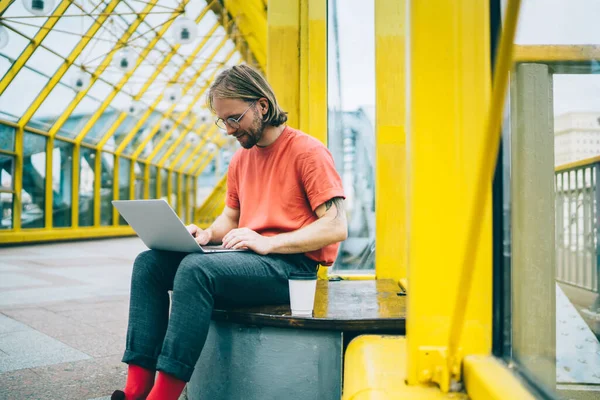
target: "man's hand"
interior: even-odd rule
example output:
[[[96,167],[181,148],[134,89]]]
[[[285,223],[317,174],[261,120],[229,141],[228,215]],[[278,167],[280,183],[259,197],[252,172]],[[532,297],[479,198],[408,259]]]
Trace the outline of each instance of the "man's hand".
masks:
[[[272,238],[258,234],[254,231],[247,228],[241,228],[237,229],[233,229],[224,236],[223,241],[223,246],[226,248],[241,249],[249,249],[259,254],[264,255],[269,254],[272,250]]]
[[[195,225],[191,224],[187,226],[186,227],[188,231],[195,239],[197,243],[201,245],[205,245],[209,243],[211,239],[211,231],[209,230],[203,230]]]

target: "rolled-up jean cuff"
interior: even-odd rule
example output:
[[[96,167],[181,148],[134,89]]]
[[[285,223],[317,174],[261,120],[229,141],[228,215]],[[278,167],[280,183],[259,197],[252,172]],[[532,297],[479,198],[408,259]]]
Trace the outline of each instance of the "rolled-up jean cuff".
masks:
[[[174,376],[178,379],[185,382],[189,382],[194,371],[194,367],[190,367],[175,360],[162,356],[158,356],[158,361],[156,365],[156,369],[158,370]]]
[[[133,352],[129,350],[125,350],[123,358],[122,357],[122,362],[129,364],[133,364],[150,370],[156,370],[157,359],[152,357],[147,356],[142,354]]]

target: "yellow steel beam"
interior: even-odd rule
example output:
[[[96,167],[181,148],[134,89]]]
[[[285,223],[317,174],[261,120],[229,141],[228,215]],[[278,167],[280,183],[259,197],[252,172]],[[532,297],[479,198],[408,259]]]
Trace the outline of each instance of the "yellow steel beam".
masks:
[[[489,247],[485,239],[491,240],[489,233],[489,222],[480,217],[489,211],[490,201],[490,188],[495,168],[501,137],[501,129],[504,103],[509,81],[509,75],[513,64],[512,50],[516,32],[521,0],[509,0],[507,4],[493,84],[493,95],[488,109],[482,145],[476,153],[477,157],[475,166],[474,189],[469,192],[467,213],[467,218],[463,220],[468,222],[465,241],[461,243],[462,247],[461,258],[460,279],[457,284],[457,294],[450,328],[448,343],[449,354],[448,363],[455,363],[460,358],[459,354],[463,333],[468,328],[465,324],[468,301],[471,295],[471,290],[478,290],[479,284],[487,284],[487,296],[491,297],[491,282],[482,281],[480,276],[491,277],[491,266],[488,259],[482,263],[478,256],[477,249]],[[490,335],[487,339],[491,342],[491,331],[486,333]],[[481,318],[480,323],[489,322]],[[476,292],[476,298],[481,301]]]
[[[50,136],[55,136],[58,131],[71,116],[73,112],[82,99],[85,97],[96,81],[105,71],[112,61],[115,54],[122,48],[126,46],[128,40],[136,31],[148,14],[156,4],[158,0],[149,0],[147,5],[123,34],[119,40],[119,43],[106,55],[101,63],[91,75],[90,81],[86,88],[79,91],[64,111],[49,130]],[[138,65],[142,62],[139,57],[136,63]],[[116,87],[117,90],[121,90],[122,87]],[[80,141],[84,138],[80,135]],[[122,86],[123,81],[119,82]]]
[[[267,42],[267,17],[263,9],[262,11],[253,6],[250,2],[238,0],[224,0],[223,4],[234,20],[236,25],[244,37],[259,64],[264,68],[267,60],[266,54]]]
[[[224,201],[226,186],[227,175],[225,174],[220,180],[214,188],[212,192],[202,205],[197,209],[196,214],[198,216],[197,221],[202,228],[206,228],[222,211],[224,207]]]
[[[53,192],[53,170],[52,166],[53,162],[53,157],[54,141],[49,136],[46,140],[46,158],[44,200],[45,198],[44,207],[44,217],[45,223],[44,225],[45,229],[51,229],[53,225]]]
[[[191,131],[194,127],[198,118],[198,115],[193,115],[189,123],[184,127],[180,133],[179,137],[175,140],[165,153],[159,160],[156,165],[163,166],[168,158],[174,151],[181,142],[185,139],[187,132]],[[150,157],[148,160],[149,161],[153,160]]]
[[[406,59],[405,55],[406,29],[406,1],[375,0],[375,45],[376,87],[376,182],[375,186],[376,234],[377,249],[375,262],[377,279],[392,279],[397,282],[406,277],[407,260],[406,237],[406,158],[405,99]]]
[[[139,54],[134,67],[125,73],[117,84],[113,88],[113,89],[100,106],[89,119],[77,136],[76,140],[81,141],[88,134],[91,129],[97,122],[104,112],[131,77],[141,65],[144,60],[150,52],[163,37],[175,20],[176,16],[181,14],[181,10],[178,9],[171,14],[167,20],[161,27],[154,37]],[[182,7],[186,5],[189,0],[183,0]],[[208,5],[204,8],[208,11]]]
[[[94,216],[93,214],[94,222],[93,226],[98,227],[101,225],[101,183],[102,175],[101,171],[102,167],[102,150],[97,148],[96,152],[95,165],[94,174],[95,172],[94,189]]]
[[[464,379],[465,387],[470,399],[475,400],[502,400],[509,399],[532,400],[536,398],[523,385],[522,380],[518,378],[504,365],[501,362],[490,356],[469,356],[464,358]]]
[[[11,1],[12,0],[6,0],[0,3],[0,17],[6,10],[15,0]]]
[[[183,190],[183,174],[178,173],[180,174],[177,174],[177,212],[180,217],[184,218],[184,216],[182,212],[183,207],[183,203],[182,199],[184,191]]]
[[[172,188],[172,180],[171,176],[172,172],[170,170],[166,169],[167,173],[167,203],[173,207],[171,200]]]
[[[149,184],[150,180],[150,164],[148,163],[144,163],[144,189],[143,198],[145,199],[149,199],[149,194],[150,186]]]
[[[299,88],[298,113],[299,119],[297,128],[304,132],[309,132],[309,122],[310,120],[308,111],[309,103],[309,61],[310,57],[309,50],[309,35],[310,31],[309,20],[309,0],[300,0],[299,38]]]
[[[29,121],[48,96],[77,58],[96,34],[102,25],[109,17],[120,1],[121,0],[111,0],[102,11],[100,15],[97,17],[78,43],[66,58],[64,63],[60,66],[23,115],[18,122],[20,126],[25,126]]]
[[[206,81],[204,85],[197,93],[191,101],[188,107],[178,118],[171,129],[166,133],[148,158],[148,161],[152,161],[154,157],[158,154],[173,132],[192,111],[195,105],[211,84],[218,71],[216,68]],[[182,132],[179,138],[171,146],[159,162],[160,166],[172,152],[191,128],[186,127]],[[237,51],[234,47],[226,56],[223,62],[225,65]],[[146,144],[142,142],[134,154],[135,155],[142,151]],[[152,134],[148,136],[152,138]]]
[[[218,152],[218,151],[222,146],[225,142],[226,141],[221,141],[217,140],[213,142],[216,146],[217,144],[217,149],[215,149],[215,151],[208,153],[208,150],[205,151],[206,155],[206,157],[201,163],[197,170],[191,172],[191,174],[197,177],[201,174],[204,169],[212,160]]]
[[[119,192],[120,178],[120,174],[121,164],[119,155],[114,155],[113,170],[113,177],[112,181],[113,187],[113,196],[112,200],[119,200],[120,193]],[[112,222],[113,226],[119,226],[119,213],[113,210],[112,218]]]
[[[15,154],[16,152],[14,171],[14,189],[15,191],[13,199],[13,229],[16,233],[21,230],[22,199],[23,185],[23,150],[24,130],[22,126],[15,129]],[[1,236],[0,237],[0,243],[2,243]]]
[[[322,143],[327,144],[327,134],[328,128],[327,113],[328,115],[327,98],[327,0],[308,0],[308,97],[308,108],[302,108],[301,115],[308,113],[308,124],[307,133],[321,141]]]
[[[205,149],[193,164],[186,172],[192,175],[198,176],[207,165],[211,158],[207,148]],[[212,143],[216,144],[220,148],[225,142],[225,140],[219,140],[218,136],[215,135],[212,140]],[[207,138],[204,143],[209,139]],[[198,145],[202,147],[202,144]]]
[[[173,161],[169,163],[168,167],[172,169],[173,170],[177,164],[186,153],[188,149],[192,146],[191,143],[186,143],[183,148],[179,153],[174,159]],[[166,162],[166,160],[162,162]]]
[[[514,62],[542,62],[547,63],[576,62],[583,62],[588,63],[592,60],[596,60],[600,59],[600,45],[514,45]]]
[[[269,0],[268,17],[267,68],[267,78],[273,89],[282,108],[288,112],[288,125],[297,127],[299,122],[299,109],[300,69],[298,51],[300,44],[300,0]]]
[[[136,159],[131,159],[130,162],[131,166],[129,176],[130,183],[129,190],[129,199],[135,199],[135,185],[136,181],[135,176],[135,165],[137,161]]]
[[[482,223],[479,245],[468,239],[465,224],[474,205],[472,195],[481,188],[486,194],[491,188],[491,181],[476,183],[483,141],[483,131],[490,98],[490,42],[489,3],[466,0],[433,0],[426,2],[411,0],[409,10],[409,64],[407,71],[409,82],[408,98],[410,127],[407,131],[408,211],[408,281],[410,285],[410,301],[407,306],[408,384],[413,385],[438,383],[444,393],[449,391],[451,382],[460,378],[460,362],[448,363],[448,345],[454,301],[464,288],[459,285],[463,249],[467,248],[479,267],[473,276],[471,298],[475,300],[464,306],[467,320],[459,347],[462,354],[489,354],[491,349],[492,301],[492,263],[491,196],[479,204],[477,218]],[[433,53],[444,62],[444,69],[430,59]]]
[[[0,97],[10,83],[16,76],[21,69],[26,63],[34,52],[56,24],[67,9],[71,5],[71,0],[62,0],[53,12],[51,16],[47,18],[46,22],[42,25],[37,33],[26,47],[21,53],[17,59],[13,61],[9,69],[0,82]],[[0,6],[0,15],[2,11],[2,6]],[[5,5],[7,6],[9,2]]]
[[[164,97],[164,93],[161,93],[123,140],[115,151],[120,155],[125,148],[133,138],[162,100]],[[211,61],[226,43],[228,39],[226,35],[207,59],[206,58],[201,67],[196,71],[194,75],[186,84],[182,90],[182,97],[195,85],[197,80]],[[196,56],[203,47],[201,42],[186,60],[172,79],[173,81],[177,81],[183,73],[193,62]],[[161,121],[170,117],[177,104],[173,103],[163,114],[163,116],[156,123],[146,140],[150,140],[156,133],[159,130]]]
[[[205,132],[204,137],[201,141],[196,147],[184,161],[181,166],[179,170],[183,172],[185,170],[185,173],[189,173],[189,171],[185,169],[193,160],[197,153],[201,150],[204,145],[206,141],[211,139],[214,134],[215,136],[217,130],[216,126],[212,126],[209,130]]]
[[[0,231],[0,244],[8,244],[27,243],[44,242],[60,240],[111,237],[132,236],[136,234],[130,226],[122,226],[120,227],[104,227],[66,228],[54,228],[49,230],[45,229],[30,229],[19,231]]]
[[[167,54],[159,66],[155,69],[153,73],[146,81],[134,98],[135,100],[139,100],[146,92],[159,75],[169,63],[172,58],[177,52],[181,45],[177,44],[172,47],[171,51]],[[98,147],[102,148],[111,137],[112,137],[127,115],[127,112],[122,112],[119,116],[107,130],[107,131],[98,143]],[[217,21],[209,31],[205,37],[206,41],[209,39],[219,26]],[[198,18],[195,23],[199,23]]]

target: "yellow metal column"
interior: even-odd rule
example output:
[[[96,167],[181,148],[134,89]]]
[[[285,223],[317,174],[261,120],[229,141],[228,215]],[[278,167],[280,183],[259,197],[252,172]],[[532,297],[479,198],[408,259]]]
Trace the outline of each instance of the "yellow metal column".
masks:
[[[274,91],[281,106],[288,114],[288,124],[293,127],[299,127],[300,77],[299,49],[300,43],[300,0],[271,0],[268,7],[267,66],[267,78]]]
[[[376,275],[378,279],[392,279],[406,286],[407,251],[406,244],[406,134],[405,130],[406,108],[405,93],[406,67],[405,47],[406,39],[406,0],[375,0],[376,111],[376,178],[375,191],[376,213]]]
[[[94,185],[94,212],[93,217],[94,223],[94,227],[99,227],[101,224],[101,190],[102,168],[102,150],[97,148],[96,153],[94,173],[95,174]]]
[[[23,153],[24,148],[23,144],[24,138],[24,128],[21,126],[15,129],[15,153],[16,153],[14,169],[14,189],[15,191],[13,199],[13,228],[16,233],[21,230],[22,199],[23,179]]]
[[[443,391],[449,391],[451,381],[460,378],[460,359],[448,366],[448,344],[454,300],[458,297],[463,248],[467,243],[467,227],[475,185],[479,154],[482,150],[483,134],[490,97],[490,48],[489,5],[485,2],[474,2],[470,0],[437,0],[428,2],[410,1],[409,110],[407,135],[408,145],[408,277],[410,292],[407,313],[408,383],[413,385],[437,382]],[[472,279],[471,301],[465,305],[464,335],[459,344],[459,354],[489,354],[491,348],[492,270],[491,201],[488,193],[482,212],[475,217],[481,219],[480,246],[469,249],[477,267]]]
[[[115,154],[114,156],[113,169],[113,195],[112,200],[119,200],[120,170],[121,167],[120,162],[121,157]],[[113,226],[118,226],[119,222],[119,213],[113,208],[112,221]]]
[[[302,117],[306,112],[308,121],[307,133],[321,141],[322,143],[327,144],[328,115],[327,92],[327,0],[308,0],[308,73],[307,81],[308,85],[307,90],[308,107],[301,109]]]

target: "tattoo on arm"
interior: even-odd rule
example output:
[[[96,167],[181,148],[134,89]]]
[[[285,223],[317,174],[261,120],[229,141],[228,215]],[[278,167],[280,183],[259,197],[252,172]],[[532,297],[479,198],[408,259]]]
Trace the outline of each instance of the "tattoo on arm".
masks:
[[[341,197],[335,197],[325,202],[326,207],[326,211],[327,211],[333,206],[331,205],[335,205],[336,209],[336,219],[339,218],[343,211],[343,198]]]

